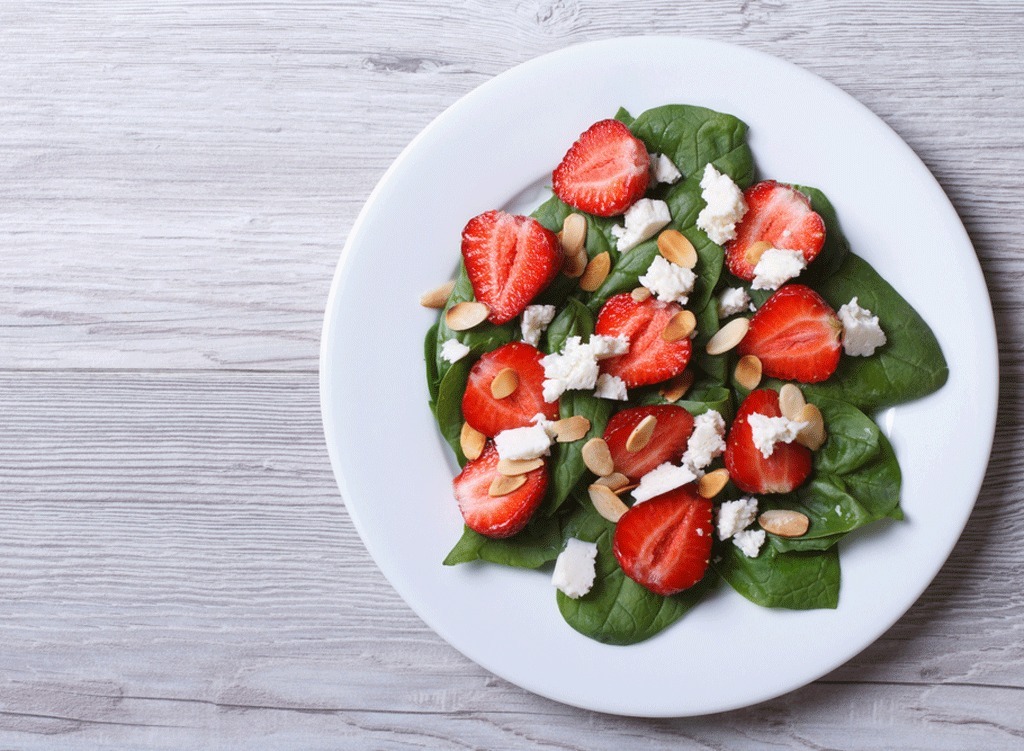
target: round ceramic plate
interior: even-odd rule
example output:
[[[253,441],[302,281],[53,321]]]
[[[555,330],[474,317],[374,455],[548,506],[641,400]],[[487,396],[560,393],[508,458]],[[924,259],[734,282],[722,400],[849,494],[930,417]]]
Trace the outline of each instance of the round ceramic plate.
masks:
[[[682,38],[629,38],[579,45],[530,61],[488,82],[445,111],[410,144],[379,182],[352,229],[334,279],[322,337],[321,392],[327,444],[344,502],[369,552],[392,585],[420,617],[453,647],[492,672],[535,693],[566,703],[609,713],[648,716],[682,716],[716,712],[753,704],[795,689],[839,666],[877,639],[913,604],[946,560],[971,511],[985,471],[993,437],[997,389],[997,350],[990,304],[976,255],[956,212],[925,166],[896,134],[858,102],[816,76],[773,57],[721,43]],[[888,410],[879,416],[903,466],[905,522],[876,525],[841,548],[842,584],[838,610],[774,611],[754,605],[726,588],[650,641],[628,647],[604,646],[573,631],[560,617],[548,572],[516,570],[493,565],[441,566],[463,528],[450,488],[456,467],[432,420],[425,383],[422,340],[436,313],[418,307],[419,294],[449,278],[458,263],[461,230],[469,218],[493,207],[534,208],[553,168],[583,129],[623,107],[634,113],[666,103],[695,104],[736,115],[750,126],[749,138],[760,176],[820,187],[831,200],[854,250],[868,260],[921,314],[939,338],[951,370],[947,386],[926,399]]]

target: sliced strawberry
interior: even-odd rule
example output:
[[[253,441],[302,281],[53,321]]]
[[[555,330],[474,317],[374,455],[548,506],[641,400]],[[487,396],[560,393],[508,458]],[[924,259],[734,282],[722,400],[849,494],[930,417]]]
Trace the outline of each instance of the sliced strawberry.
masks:
[[[755,355],[760,359],[764,376],[809,383],[824,381],[835,372],[840,358],[842,325],[836,313],[823,298],[806,285],[790,284],[780,288],[764,303],[750,321],[749,330],[738,346],[739,355]]]
[[[559,410],[558,402],[545,402],[543,398],[544,371],[540,361],[543,355],[538,349],[522,342],[512,342],[481,356],[471,369],[462,401],[463,418],[474,428],[487,436],[492,437],[501,431],[530,425],[535,415],[540,413],[550,420],[558,420]],[[511,394],[501,399],[496,399],[491,393],[491,383],[498,373],[507,368],[512,368],[518,375],[518,386]]]
[[[823,248],[825,237],[825,226],[821,216],[812,210],[809,198],[792,187],[770,180],[756,184],[743,193],[749,209],[736,227],[737,237],[725,245],[727,267],[732,274],[747,281],[753,280],[756,261],[747,258],[747,252],[754,243],[764,241],[777,248],[801,251],[809,264]]]
[[[548,483],[548,472],[547,463],[525,475],[526,483],[507,495],[491,496],[489,492],[492,482],[501,476],[497,468],[499,456],[493,444],[489,442],[480,457],[466,464],[462,471],[453,481],[453,491],[466,525],[479,534],[493,538],[502,538],[511,536],[522,530],[543,499]]]
[[[562,201],[585,212],[605,217],[622,214],[646,192],[649,180],[649,156],[645,144],[631,134],[628,128],[619,121],[609,119],[596,122],[573,144],[553,173],[553,190]]]
[[[693,430],[694,420],[690,413],[681,407],[673,405],[656,405],[624,409],[612,416],[607,425],[603,436],[613,459],[615,470],[635,481],[662,463],[678,461],[686,451],[688,439]],[[636,452],[630,452],[626,447],[626,441],[639,423],[650,415],[656,419],[655,430],[648,444]]]
[[[727,435],[724,459],[731,480],[742,490],[749,493],[786,493],[792,491],[804,482],[810,474],[812,465],[812,455],[809,449],[796,443],[777,443],[770,457],[766,459],[755,445],[748,419],[751,414],[759,413],[769,417],[781,417],[777,391],[766,389],[754,390],[741,405]]]
[[[599,313],[594,333],[610,336],[624,335],[629,338],[630,348],[626,354],[601,361],[601,371],[622,378],[629,388],[657,383],[682,373],[690,359],[692,347],[690,339],[685,337],[673,342],[664,341],[662,334],[668,322],[682,308],[674,303],[667,303],[651,298],[638,302],[627,292],[609,298]]]
[[[706,572],[712,547],[712,502],[697,495],[695,484],[673,490],[632,507],[621,517],[616,526],[613,539],[613,552],[625,574],[652,592],[662,595],[670,595],[689,588],[701,580]]]
[[[519,315],[528,304],[553,281],[562,267],[562,251],[557,236],[532,218],[492,210],[476,216],[468,222],[462,233],[462,252],[468,276],[478,301],[486,304],[490,310],[488,320],[497,325],[507,322]]]

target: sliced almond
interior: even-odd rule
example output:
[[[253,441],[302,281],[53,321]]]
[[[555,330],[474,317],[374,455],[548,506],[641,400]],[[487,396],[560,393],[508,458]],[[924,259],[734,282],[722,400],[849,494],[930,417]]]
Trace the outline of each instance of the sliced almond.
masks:
[[[827,436],[824,425],[823,417],[818,407],[809,403],[804,405],[796,420],[800,422],[807,422],[807,426],[800,430],[795,438],[797,442],[813,451],[818,450],[825,443]]]
[[[563,249],[565,253],[574,255],[579,253],[584,247],[587,230],[587,224],[586,219],[583,215],[576,213],[571,213],[565,218],[560,236]]]
[[[627,438],[625,443],[625,447],[629,452],[634,453],[640,451],[648,445],[652,437],[657,425],[657,418],[653,415],[646,415],[635,427]]]
[[[745,318],[735,318],[716,332],[707,343],[706,350],[709,355],[718,355],[730,351],[740,343],[749,329],[749,320]]]
[[[779,409],[786,418],[794,421],[799,420],[799,416],[806,403],[802,393],[798,386],[786,383],[779,389]]]
[[[661,396],[668,401],[673,402],[677,401],[685,395],[693,385],[695,378],[693,370],[688,369],[678,376],[674,377],[665,383],[660,390]]]
[[[501,475],[510,476],[524,475],[544,465],[544,460],[539,457],[534,459],[520,460],[500,459],[497,465],[497,470]]]
[[[696,319],[694,314],[688,310],[681,310],[672,316],[662,332],[662,339],[669,342],[674,342],[690,336],[694,331],[696,327]]]
[[[762,363],[755,355],[747,355],[740,358],[735,368],[734,375],[736,382],[741,386],[749,391],[756,389],[760,382],[762,377]]]
[[[642,286],[634,289],[631,293],[632,299],[637,302],[643,302],[651,297],[651,291],[647,288]]]
[[[455,285],[455,280],[451,280],[433,289],[422,294],[420,298],[420,303],[423,307],[436,309],[440,309],[444,307]]]
[[[620,497],[624,494],[633,490],[638,487],[639,487],[639,483],[632,483],[619,488],[614,491]]]
[[[478,459],[481,454],[485,445],[487,437],[482,433],[478,431],[467,423],[464,423],[461,430],[460,437],[460,445],[464,455],[470,460]]]
[[[764,252],[773,247],[771,243],[766,241],[758,241],[751,244],[745,252],[745,260],[752,266],[756,266]]]
[[[680,232],[676,230],[665,230],[658,235],[657,244],[660,254],[667,260],[674,264],[691,270],[696,265],[698,258],[695,248],[689,240]]]
[[[588,492],[595,509],[602,517],[616,524],[628,510],[626,504],[606,485],[596,483],[589,486]]]
[[[585,466],[596,475],[604,477],[614,473],[614,464],[607,444],[603,438],[596,437],[588,441],[582,448],[581,453]]]
[[[519,384],[519,376],[515,369],[507,367],[503,369],[495,376],[490,385],[492,396],[496,399],[503,399],[515,392]]]
[[[588,292],[592,292],[598,289],[607,277],[610,270],[611,262],[610,254],[606,251],[596,256],[588,263],[579,283],[580,288]]]
[[[758,519],[760,526],[766,531],[778,536],[790,538],[804,535],[809,530],[809,517],[799,512],[790,510],[778,509],[763,512]]]
[[[721,468],[708,473],[701,477],[698,483],[698,492],[701,497],[708,499],[714,498],[722,491],[729,480],[729,473],[725,468]]]
[[[594,484],[607,486],[612,490],[616,492],[629,485],[629,478],[623,474],[618,472],[614,472],[607,476],[597,479]]]
[[[498,497],[506,495],[513,492],[524,485],[527,479],[526,476],[522,475],[510,476],[500,475],[494,478],[488,490],[488,494],[493,497]]]
[[[445,318],[448,328],[454,331],[461,331],[470,329],[482,323],[488,316],[490,311],[486,304],[474,301],[464,301],[453,306],[445,313]]]
[[[570,278],[578,278],[583,275],[589,260],[587,253],[583,250],[573,254],[566,254],[564,258],[562,270],[564,274]]]
[[[577,415],[556,421],[551,424],[551,428],[554,433],[556,441],[560,443],[565,443],[577,441],[583,438],[591,428],[591,422],[585,417],[581,415]]]

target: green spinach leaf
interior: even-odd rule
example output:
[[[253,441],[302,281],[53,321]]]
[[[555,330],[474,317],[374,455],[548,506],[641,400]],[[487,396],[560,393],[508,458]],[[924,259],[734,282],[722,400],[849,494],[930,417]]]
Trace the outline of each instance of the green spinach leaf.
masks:
[[[613,402],[598,398],[588,391],[569,391],[564,393],[560,399],[560,419],[580,415],[587,418],[592,425],[583,439],[569,443],[556,443],[552,445],[551,472],[545,507],[548,514],[552,513],[560,507],[587,471],[582,455],[582,447],[592,438],[602,436],[613,409]]]
[[[461,408],[462,399],[466,386],[471,365],[468,358],[463,358],[452,365],[445,374],[440,383],[435,409],[435,414],[441,433],[453,450],[460,466],[464,466],[467,460],[461,448],[460,441],[462,427],[464,420]]]
[[[835,550],[803,552],[782,552],[772,543],[765,544],[757,558],[748,558],[733,543],[725,543],[720,548],[720,557],[714,564],[716,570],[737,592],[758,605],[791,609],[837,608],[840,583],[840,567],[838,554]]]
[[[455,565],[479,560],[513,567],[535,569],[555,559],[563,546],[559,520],[555,518],[539,517],[535,516],[524,530],[509,538],[494,539],[483,536],[466,527],[462,536],[444,560],[444,565]]]
[[[566,305],[555,317],[546,332],[544,351],[550,354],[559,352],[569,337],[576,336],[581,337],[582,341],[587,341],[594,331],[594,316],[587,306],[575,299],[571,298],[566,301]]]

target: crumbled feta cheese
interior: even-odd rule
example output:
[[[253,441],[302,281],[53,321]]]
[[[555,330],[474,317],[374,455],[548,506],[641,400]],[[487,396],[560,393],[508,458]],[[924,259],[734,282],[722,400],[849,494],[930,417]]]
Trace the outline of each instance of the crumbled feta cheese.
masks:
[[[768,458],[773,454],[776,443],[791,443],[796,437],[799,431],[809,424],[805,422],[793,421],[783,416],[779,417],[771,417],[756,412],[749,415],[747,419],[752,431],[753,442],[764,458]]]
[[[718,315],[720,319],[725,318],[746,311],[751,304],[751,300],[745,288],[741,287],[735,287],[724,290],[719,297],[717,306],[718,310]]]
[[[561,352],[548,355],[540,360],[545,372],[545,378],[543,382],[543,397],[546,402],[555,402],[564,391],[576,389],[591,389],[595,388],[599,371],[596,357],[591,344],[583,344],[580,336],[574,336],[567,339]]]
[[[646,273],[637,280],[660,300],[664,302],[676,302],[685,305],[692,290],[696,279],[695,273],[691,270],[672,263],[659,254],[654,257]]]
[[[723,454],[725,450],[725,422],[720,413],[714,410],[710,410],[695,418],[693,431],[688,441],[687,448],[682,458],[682,462],[696,474],[710,464],[713,459]]]
[[[764,251],[754,269],[754,278],[750,287],[755,290],[773,290],[777,289],[789,280],[798,276],[807,265],[806,259],[801,251],[788,249],[770,248]]]
[[[671,216],[668,206],[664,201],[644,198],[639,200],[628,209],[624,215],[624,228],[617,225],[612,226],[612,233],[617,239],[617,248],[619,252],[626,252],[653,236],[671,221]]]
[[[744,555],[750,558],[756,558],[759,554],[760,550],[765,542],[766,534],[764,530],[748,530],[737,533],[733,538],[733,543],[742,551]]]
[[[521,324],[522,340],[536,348],[539,344],[540,338],[544,331],[553,319],[556,313],[556,308],[552,305],[529,305],[523,310]]]
[[[840,307],[838,314],[844,328],[843,345],[845,354],[853,356],[869,356],[873,354],[876,348],[886,344],[887,337],[880,327],[878,317],[873,315],[870,310],[860,307],[855,296],[850,302]]]
[[[712,241],[721,245],[736,237],[735,225],[742,219],[748,208],[741,190],[730,177],[719,172],[712,164],[708,163],[700,183],[702,190],[702,197],[706,204],[699,214],[697,220],[697,227],[705,232]]]
[[[726,540],[740,532],[753,523],[757,515],[758,505],[757,499],[752,497],[745,497],[737,500],[727,501],[722,504],[718,511],[717,527],[719,539]]]
[[[625,354],[629,351],[630,344],[627,335],[620,335],[615,337],[603,335],[592,335],[588,342],[593,352],[595,359],[600,360]]]
[[[663,153],[661,154],[649,154],[651,179],[656,183],[661,183],[674,184],[682,177],[681,173],[673,162]]]
[[[569,597],[575,599],[585,595],[592,589],[596,576],[596,563],[597,547],[596,543],[582,541],[576,538],[569,538],[565,548],[557,557],[552,577],[552,584]]]
[[[454,363],[468,355],[471,351],[469,347],[456,339],[448,339],[442,344],[441,351],[441,357],[450,363]]]
[[[631,492],[635,503],[640,503],[696,480],[696,476],[687,466],[676,466],[667,461],[641,477],[639,486]]]
[[[594,397],[612,400],[626,401],[628,398],[627,388],[625,382],[619,377],[604,373],[598,376]]]
[[[499,432],[494,438],[495,446],[501,459],[516,460],[524,460],[537,458],[549,454],[552,439],[545,424],[536,424],[532,426],[510,429]]]

